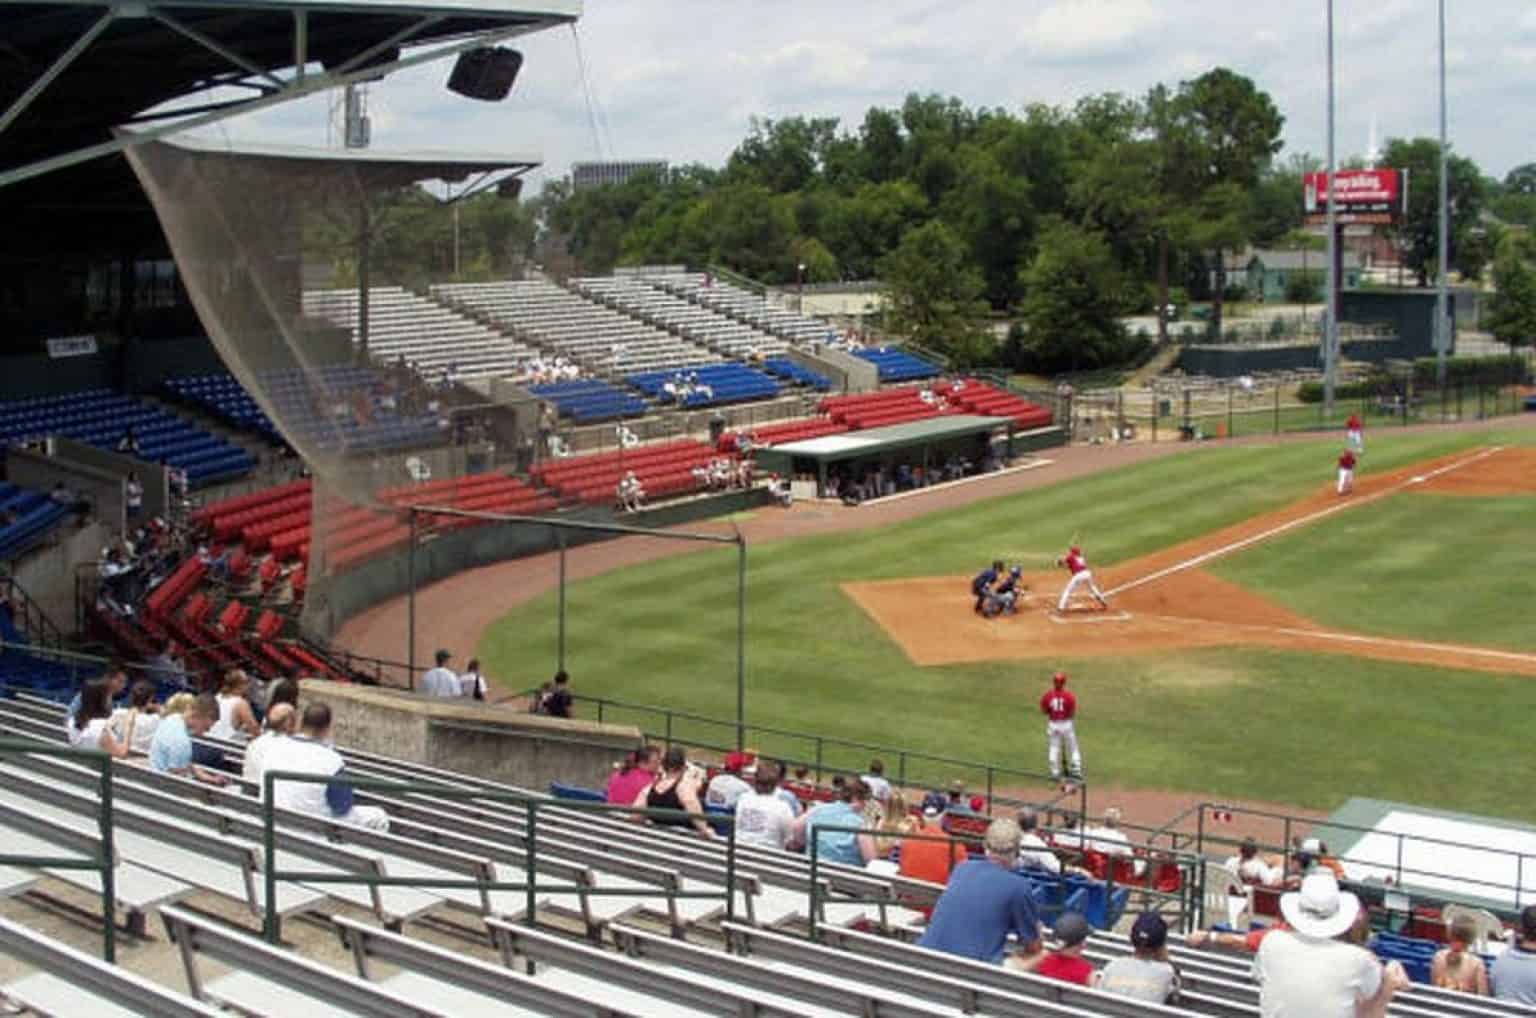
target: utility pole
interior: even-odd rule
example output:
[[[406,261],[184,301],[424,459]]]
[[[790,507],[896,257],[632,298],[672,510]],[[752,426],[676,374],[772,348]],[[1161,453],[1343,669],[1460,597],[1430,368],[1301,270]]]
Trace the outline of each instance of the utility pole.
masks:
[[[1446,33],[1445,0],[1439,0],[1439,98],[1438,263],[1435,333],[1434,333],[1437,361],[1437,382],[1443,388],[1446,380],[1448,351],[1451,335],[1448,318],[1449,232],[1447,107],[1446,82]]]
[[[1338,350],[1337,337],[1337,232],[1335,186],[1336,167],[1335,140],[1334,1],[1327,0],[1327,115],[1326,120],[1327,142],[1327,193],[1326,198],[1327,264],[1323,342],[1324,364],[1324,412],[1331,416],[1334,409]]]

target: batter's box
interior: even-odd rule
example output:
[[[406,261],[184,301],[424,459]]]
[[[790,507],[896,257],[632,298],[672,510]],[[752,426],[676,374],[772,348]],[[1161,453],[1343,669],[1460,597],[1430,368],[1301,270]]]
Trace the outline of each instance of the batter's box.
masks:
[[[1123,610],[1111,611],[1078,614],[1072,611],[1065,615],[1052,612],[1048,614],[1049,621],[1055,624],[1062,625],[1093,624],[1098,623],[1131,621],[1133,617],[1131,613]]]

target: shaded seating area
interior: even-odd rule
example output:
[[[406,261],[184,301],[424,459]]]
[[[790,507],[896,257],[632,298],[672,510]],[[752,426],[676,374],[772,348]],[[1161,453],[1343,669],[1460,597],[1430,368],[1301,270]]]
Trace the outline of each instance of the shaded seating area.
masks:
[[[584,379],[529,386],[529,392],[555,404],[559,416],[573,420],[577,425],[618,418],[639,416],[648,412],[649,408],[643,399],[598,379]]]
[[[792,384],[802,385],[821,391],[828,391],[832,385],[825,376],[804,367],[786,357],[772,357],[764,360],[761,365],[765,371]]]
[[[169,395],[192,405],[234,427],[255,433],[274,443],[282,443],[283,439],[272,421],[240,383],[228,371],[201,375],[179,377],[167,379],[163,386]]]
[[[131,429],[140,449],[136,457],[147,461],[164,462],[182,470],[193,488],[246,474],[256,463],[249,453],[163,409],[104,388],[0,403],[0,440],[12,444],[35,442],[57,434],[109,451],[117,451],[119,442]]]
[[[0,511],[5,521],[0,527],[0,560],[14,559],[38,543],[71,515],[71,508],[52,500],[47,493],[19,487],[8,483],[0,483]]]

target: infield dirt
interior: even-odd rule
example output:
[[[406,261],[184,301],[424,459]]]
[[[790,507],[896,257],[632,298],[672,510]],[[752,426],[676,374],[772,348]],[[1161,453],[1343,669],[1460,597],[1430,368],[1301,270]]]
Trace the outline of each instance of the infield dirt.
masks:
[[[843,589],[916,664],[925,666],[996,660],[1134,655],[1215,646],[1255,646],[1331,653],[1447,667],[1536,676],[1536,654],[1330,630],[1255,593],[1203,570],[1201,565],[1266,539],[1342,512],[1366,511],[1371,502],[1396,494],[1436,494],[1490,497],[1536,494],[1536,449],[1493,447],[1361,478],[1353,495],[1339,497],[1330,486],[1286,507],[1095,573],[1098,585],[1112,595],[1110,610],[1102,611],[1081,601],[1061,615],[1053,611],[1066,577],[1064,571],[1026,574],[1030,595],[1017,615],[988,620],[971,612],[967,576],[946,576],[844,583]]]

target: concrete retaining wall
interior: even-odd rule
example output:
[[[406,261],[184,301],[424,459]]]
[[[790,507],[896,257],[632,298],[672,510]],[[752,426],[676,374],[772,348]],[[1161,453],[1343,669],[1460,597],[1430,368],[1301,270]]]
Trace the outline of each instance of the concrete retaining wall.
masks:
[[[644,741],[638,727],[534,716],[510,707],[464,700],[449,700],[391,690],[306,679],[302,686],[301,705],[316,699],[329,704],[333,714],[333,737],[339,747],[388,756],[543,791],[552,780],[603,789],[613,764]]]

